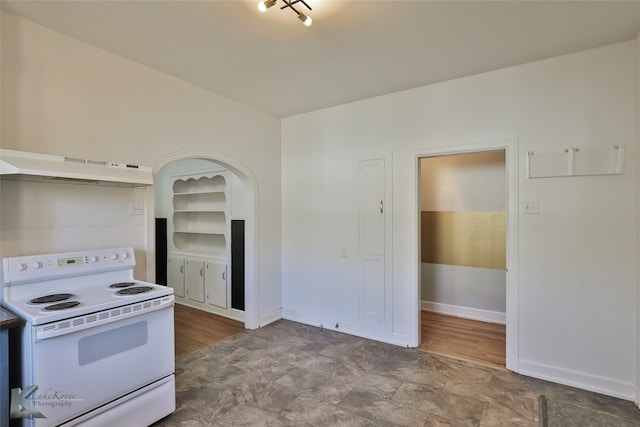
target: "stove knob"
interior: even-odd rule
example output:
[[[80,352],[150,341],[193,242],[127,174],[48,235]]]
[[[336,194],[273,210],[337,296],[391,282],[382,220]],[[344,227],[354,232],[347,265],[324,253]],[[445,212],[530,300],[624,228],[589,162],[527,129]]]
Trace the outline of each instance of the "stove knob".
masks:
[[[129,258],[129,254],[126,252],[125,251],[122,255],[122,256],[124,259],[128,259]]]
[[[119,258],[118,254],[115,254],[115,253],[111,255],[111,257],[113,260],[117,260]]]
[[[90,263],[94,263],[98,261],[99,257],[94,255],[95,256],[89,256],[88,258],[88,262]]]
[[[16,268],[18,272],[23,271],[27,269],[27,264],[21,262],[17,262],[19,263],[16,263]]]
[[[39,270],[42,266],[42,263],[38,261],[35,261],[32,263],[32,267],[37,270],[38,268]]]

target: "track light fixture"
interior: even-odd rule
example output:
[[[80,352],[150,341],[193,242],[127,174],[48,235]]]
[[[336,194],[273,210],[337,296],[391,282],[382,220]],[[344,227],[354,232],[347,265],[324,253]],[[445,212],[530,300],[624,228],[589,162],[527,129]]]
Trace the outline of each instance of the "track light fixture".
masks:
[[[297,14],[298,18],[304,25],[308,27],[312,24],[312,18],[301,12],[297,10],[294,6],[295,4],[300,3],[304,5],[309,11],[313,9],[303,0],[282,0],[284,4],[280,9],[282,10],[288,8],[292,10]],[[262,12],[266,12],[268,9],[276,4],[277,0],[263,0],[258,3],[258,9]]]
[[[268,0],[264,1],[260,1],[258,4],[258,9],[262,12],[266,12],[268,8],[272,7],[276,2],[278,0]]]
[[[301,12],[298,15],[298,19],[300,19],[303,23],[304,25],[308,27],[309,26],[312,24],[312,18],[308,16]]]

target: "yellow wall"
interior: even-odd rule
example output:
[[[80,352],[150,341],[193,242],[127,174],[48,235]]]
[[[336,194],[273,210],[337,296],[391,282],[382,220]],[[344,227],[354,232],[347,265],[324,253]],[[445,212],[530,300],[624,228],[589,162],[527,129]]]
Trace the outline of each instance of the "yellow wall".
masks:
[[[429,263],[499,269],[505,269],[506,259],[505,245],[506,239],[506,215],[504,211],[423,211],[421,220],[422,262]]]

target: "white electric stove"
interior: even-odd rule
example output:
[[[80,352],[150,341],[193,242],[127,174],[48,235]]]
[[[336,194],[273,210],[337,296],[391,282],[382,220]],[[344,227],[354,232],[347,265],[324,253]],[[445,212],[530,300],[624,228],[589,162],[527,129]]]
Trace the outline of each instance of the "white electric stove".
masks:
[[[40,427],[64,425],[111,426],[115,425],[146,426],[175,411],[173,288],[134,279],[135,256],[132,247],[3,258],[3,305],[26,321],[22,336],[22,371],[20,387],[11,391],[23,405],[11,405],[11,418],[21,418],[23,425]]]

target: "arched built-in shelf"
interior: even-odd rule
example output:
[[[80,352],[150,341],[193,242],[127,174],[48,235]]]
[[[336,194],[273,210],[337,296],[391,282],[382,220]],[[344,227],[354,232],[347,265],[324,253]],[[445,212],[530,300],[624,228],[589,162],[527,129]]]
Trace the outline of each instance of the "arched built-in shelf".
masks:
[[[206,172],[172,177],[171,215],[169,232],[171,237],[167,263],[168,282],[174,289],[176,302],[237,319],[237,313],[231,310],[228,273],[227,269],[230,253],[230,176],[228,170]]]
[[[224,173],[211,173],[192,177],[177,178],[173,181],[172,214],[172,240],[175,250],[196,254],[212,256],[224,256],[227,252],[227,239],[229,227],[227,195],[227,180]]]

